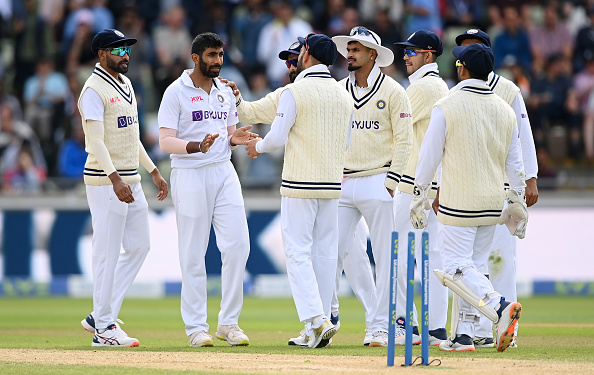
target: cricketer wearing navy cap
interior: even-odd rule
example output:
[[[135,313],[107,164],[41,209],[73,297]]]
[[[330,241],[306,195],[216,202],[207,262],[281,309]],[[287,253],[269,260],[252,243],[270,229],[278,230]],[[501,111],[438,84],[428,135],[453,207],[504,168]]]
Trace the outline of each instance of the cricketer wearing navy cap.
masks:
[[[311,56],[323,64],[328,66],[334,64],[338,55],[337,46],[331,38],[323,34],[309,34],[306,38],[298,37],[298,39],[306,49],[310,56]]]
[[[454,47],[452,52],[459,61],[460,65],[457,61],[456,67],[465,67],[469,72],[471,77],[481,79],[486,81],[490,72],[493,70],[494,62],[494,54],[490,48],[482,44],[473,43],[466,47],[462,46]]]
[[[127,44],[127,46],[131,46],[137,42],[137,39],[133,38],[126,38],[124,34],[118,30],[114,29],[104,29],[95,35],[92,41],[91,50],[94,54],[98,54],[98,51],[110,47],[117,45],[122,45]]]
[[[471,43],[476,43],[477,41],[491,48],[491,41],[489,35],[485,32],[479,29],[468,29],[463,33],[457,36],[455,40],[458,46],[463,45],[467,45]],[[464,40],[470,40],[464,44],[463,42]]]
[[[439,56],[443,53],[443,47],[442,42],[438,35],[431,31],[426,29],[422,29],[417,31],[410,35],[408,39],[404,42],[394,43],[395,46],[402,49],[407,49],[407,47],[412,47],[417,48],[423,50],[420,52],[431,52]]]

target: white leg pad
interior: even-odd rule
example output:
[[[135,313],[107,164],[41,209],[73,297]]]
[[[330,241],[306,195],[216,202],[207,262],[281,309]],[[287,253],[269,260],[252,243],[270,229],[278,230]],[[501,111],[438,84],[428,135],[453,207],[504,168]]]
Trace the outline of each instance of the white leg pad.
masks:
[[[485,303],[483,299],[480,298],[469,289],[462,281],[463,274],[460,271],[453,275],[448,274],[440,270],[435,269],[433,272],[437,278],[442,284],[450,289],[469,303],[489,319],[494,322],[498,322],[499,318],[495,309]]]
[[[451,325],[451,329],[450,336],[452,340],[456,338],[456,335],[458,323],[459,319],[458,320],[459,312],[459,295],[455,293],[454,292],[452,300],[451,319],[450,318]]]

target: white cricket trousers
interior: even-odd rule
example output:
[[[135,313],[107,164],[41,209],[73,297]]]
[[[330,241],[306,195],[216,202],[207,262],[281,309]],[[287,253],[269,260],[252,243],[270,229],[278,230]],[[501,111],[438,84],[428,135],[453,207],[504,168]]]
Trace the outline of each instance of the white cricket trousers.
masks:
[[[204,330],[208,331],[207,316],[207,281],[205,256],[209,240],[211,224],[214,229],[217,244],[222,260],[221,281],[222,295],[218,323],[222,325],[237,324],[243,303],[243,280],[249,252],[249,236],[245,210],[239,180],[231,161],[227,161],[190,169],[172,168],[171,181],[172,196],[176,213],[178,235],[179,257],[182,274],[181,313],[187,335]]]
[[[150,236],[148,218],[148,206],[140,183],[135,183],[130,185],[134,199],[133,203],[128,204],[120,201],[113,190],[113,185],[86,185],[87,198],[92,218],[93,237],[92,242],[93,297],[95,329],[105,329],[109,325],[116,322],[126,292],[132,283],[144,261],[150,248]]]
[[[425,210],[429,223],[425,229],[414,229],[410,219],[410,204],[413,198],[412,194],[398,191],[395,200],[395,230],[399,235],[398,262],[398,282],[396,312],[396,317],[404,317],[407,321],[406,306],[408,243],[408,233],[412,230],[415,234],[415,258],[417,267],[417,274],[421,279],[422,267],[422,232],[427,231],[429,235],[429,281],[428,298],[429,320],[429,330],[434,330],[440,328],[445,328],[447,320],[448,300],[448,289],[440,283],[432,271],[436,269],[442,269],[442,264],[437,229],[437,217],[433,209]],[[413,302],[413,317],[414,325],[418,327],[418,312]]]
[[[491,283],[478,268],[487,261],[496,225],[466,227],[438,224],[438,234],[442,251],[442,260],[444,272],[454,275],[457,269],[461,270],[463,274],[461,279],[465,286],[488,305],[494,308],[500,303],[501,294],[495,291]],[[473,322],[460,321],[457,328],[457,334],[464,334],[474,337],[475,329]],[[462,298],[459,298],[459,311],[478,315],[478,311]]]
[[[331,301],[334,288],[334,278],[336,273],[338,246],[338,199],[308,199],[287,197],[283,196],[281,200],[281,229],[286,259],[286,266],[290,285],[300,322],[306,323],[316,316],[323,315],[330,317]]]
[[[367,230],[362,218],[358,224],[353,235],[354,237],[352,248],[346,252],[343,262],[343,269],[347,280],[353,292],[365,310],[366,331],[372,326],[372,321],[377,303],[375,288],[375,284],[369,258],[367,254]],[[331,312],[334,316],[339,313],[339,302],[337,292],[338,294],[341,275],[341,270],[337,268],[337,273],[335,283],[335,289],[333,293]]]
[[[346,251],[352,248],[356,226],[363,216],[369,228],[375,267],[376,304],[371,325],[367,327],[370,332],[383,331],[388,332],[389,297],[390,281],[390,250],[394,216],[393,211],[393,199],[388,192],[385,186],[386,172],[374,175],[361,177],[345,178],[342,184],[342,190],[338,208],[339,220],[339,249],[337,269],[342,270]],[[364,267],[360,272],[368,272]]]

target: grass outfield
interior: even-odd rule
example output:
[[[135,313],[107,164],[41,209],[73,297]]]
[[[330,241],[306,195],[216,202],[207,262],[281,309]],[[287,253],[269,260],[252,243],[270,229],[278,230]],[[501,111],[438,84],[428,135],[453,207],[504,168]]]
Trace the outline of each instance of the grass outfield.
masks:
[[[226,342],[215,340],[214,348],[191,348],[180,315],[179,298],[160,299],[126,299],[120,317],[126,323],[123,327],[129,335],[138,338],[141,344],[140,348],[123,348],[115,350],[162,352],[206,352],[299,355],[386,356],[386,348],[371,348],[363,346],[364,328],[363,310],[355,298],[341,298],[341,330],[334,338],[332,347],[317,350],[286,345],[288,338],[296,336],[303,326],[298,320],[292,299],[270,299],[246,298],[239,324],[250,338],[251,342],[248,347],[231,347]],[[479,348],[473,353],[444,353],[434,347],[430,348],[430,358],[501,358],[523,360],[594,363],[594,297],[533,297],[522,299],[523,308],[517,349],[510,349],[504,353],[499,353],[493,348]],[[47,298],[27,299],[0,299],[0,349],[114,350],[107,348],[91,348],[92,334],[85,331],[79,323],[90,311],[92,304],[91,299]],[[19,363],[0,357],[0,372],[4,374],[47,372],[49,365]],[[210,332],[213,336],[216,328],[219,299],[211,298],[208,307]],[[60,373],[77,373],[77,366],[54,366],[51,372]],[[396,349],[397,363],[403,360],[403,346]],[[84,374],[104,372],[99,366],[95,371],[87,366]],[[420,355],[420,347],[415,347],[414,356]],[[155,373],[147,369],[146,374]],[[109,373],[118,374],[120,370]]]

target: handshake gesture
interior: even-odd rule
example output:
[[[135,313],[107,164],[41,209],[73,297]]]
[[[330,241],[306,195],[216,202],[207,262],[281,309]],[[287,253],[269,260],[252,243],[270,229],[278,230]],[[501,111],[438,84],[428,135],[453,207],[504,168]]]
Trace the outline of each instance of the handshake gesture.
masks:
[[[508,206],[503,211],[498,222],[499,225],[505,224],[512,235],[516,236],[521,239],[525,238],[525,233],[528,220],[528,214],[523,192],[519,193],[512,189],[507,190],[507,198]]]

